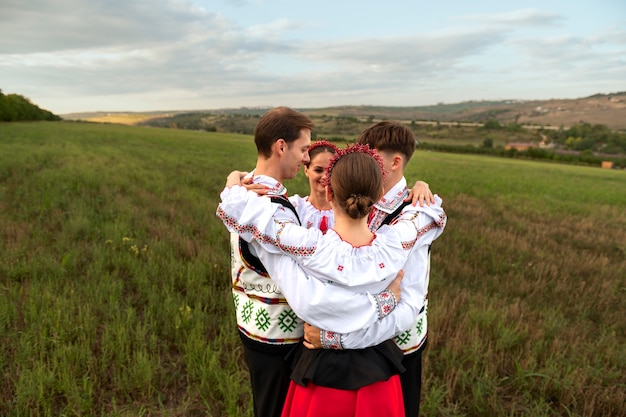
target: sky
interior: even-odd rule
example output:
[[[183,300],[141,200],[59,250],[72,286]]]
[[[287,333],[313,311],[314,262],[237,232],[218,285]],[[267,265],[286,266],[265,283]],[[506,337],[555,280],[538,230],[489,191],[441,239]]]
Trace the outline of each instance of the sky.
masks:
[[[387,0],[334,1],[267,0],[0,0],[0,88],[4,94],[19,94],[55,114],[98,111],[208,110],[212,109],[285,105],[296,108],[317,108],[342,105],[416,106],[479,100],[576,98],[626,91],[626,0],[555,1]]]

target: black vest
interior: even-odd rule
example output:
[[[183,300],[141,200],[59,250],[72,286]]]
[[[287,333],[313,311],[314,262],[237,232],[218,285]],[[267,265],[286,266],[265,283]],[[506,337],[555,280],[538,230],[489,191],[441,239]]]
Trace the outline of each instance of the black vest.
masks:
[[[263,265],[259,258],[252,254],[249,247],[249,243],[239,237],[239,248],[242,259],[249,265],[259,273],[266,276],[268,275],[266,268]],[[273,195],[275,196],[270,196],[271,202],[276,203],[288,208],[293,212],[297,219],[299,224],[301,224],[299,217],[293,204],[289,201],[287,197],[279,195]]]

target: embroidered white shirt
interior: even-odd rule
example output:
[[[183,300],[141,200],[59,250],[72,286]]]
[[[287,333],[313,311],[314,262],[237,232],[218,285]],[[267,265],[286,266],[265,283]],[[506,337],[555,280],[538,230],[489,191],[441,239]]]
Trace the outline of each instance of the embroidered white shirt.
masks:
[[[326,210],[321,210],[312,205],[307,197],[302,197],[296,194],[297,195],[290,196],[289,199],[295,207],[303,227],[319,229],[323,231],[330,229],[334,227],[334,214],[332,209]],[[323,227],[325,222],[325,230]]]
[[[344,333],[352,332],[367,327],[378,320],[374,299],[370,297],[370,306],[366,306],[360,301],[359,293],[374,294],[385,289],[404,265],[414,246],[424,240],[433,241],[445,227],[446,217],[440,204],[423,207],[407,206],[398,222],[392,226],[382,226],[369,246],[355,247],[344,241],[331,229],[324,236],[319,230],[300,227],[290,221],[283,207],[236,186],[224,190],[221,195],[222,201],[218,207],[218,215],[231,231],[236,231],[246,240],[256,240],[266,249],[257,253],[299,317],[318,327]],[[410,307],[395,320],[397,334],[409,326],[418,312]]]
[[[431,233],[430,238],[426,237],[415,244],[404,268],[405,275],[402,284],[401,302],[389,316],[375,322],[372,326],[347,334],[341,335],[341,343],[344,348],[353,349],[374,345],[395,336],[395,341],[405,354],[413,352],[423,345],[427,332],[428,287],[430,268],[430,257],[429,246],[439,236]],[[371,230],[376,230],[387,215],[393,213],[402,203],[409,193],[404,176],[396,185],[386,192],[379,202],[375,204],[369,226]]]

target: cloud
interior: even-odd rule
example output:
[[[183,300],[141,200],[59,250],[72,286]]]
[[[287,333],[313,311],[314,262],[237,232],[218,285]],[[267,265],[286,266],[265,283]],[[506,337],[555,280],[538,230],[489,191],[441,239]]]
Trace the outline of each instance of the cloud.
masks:
[[[30,0],[26,2],[18,0],[8,0],[8,4],[3,4],[3,11],[0,15],[0,24],[3,33],[12,35],[0,37],[0,50],[3,54],[12,53],[32,53],[84,49],[94,49],[132,45],[152,45],[176,40],[186,33],[196,30],[216,31],[224,28],[225,22],[217,15],[196,7],[189,2],[172,0],[156,2],[148,1],[98,0],[85,1],[81,0]]]
[[[309,37],[320,22],[307,16],[273,16],[249,26],[186,0],[28,0],[4,0],[0,21],[0,74],[3,90],[63,102],[65,107],[72,99],[82,106],[91,96],[99,109],[110,108],[123,99],[141,109],[202,108],[242,105],[288,104],[301,106],[341,104],[414,104],[432,97],[430,103],[451,100],[437,95],[451,94],[468,99],[481,99],[486,97],[466,97],[462,94],[481,94],[485,89],[480,83],[489,83],[493,89],[527,79],[537,83],[547,80],[589,80],[610,74],[611,80],[620,79],[620,71],[624,71],[624,29],[608,27],[604,35],[585,36],[577,33],[547,36],[542,30],[560,25],[564,17],[554,13],[532,9],[516,10],[505,13],[472,14],[450,19],[456,24],[425,32],[410,29],[401,34],[376,37],[363,30],[336,37]],[[242,10],[258,6],[260,1],[228,0]]]
[[[513,25],[518,26],[549,26],[557,24],[563,20],[563,17],[555,13],[532,9],[519,9],[508,12],[471,14],[455,18],[455,20],[472,22],[483,25],[504,25],[509,26]]]

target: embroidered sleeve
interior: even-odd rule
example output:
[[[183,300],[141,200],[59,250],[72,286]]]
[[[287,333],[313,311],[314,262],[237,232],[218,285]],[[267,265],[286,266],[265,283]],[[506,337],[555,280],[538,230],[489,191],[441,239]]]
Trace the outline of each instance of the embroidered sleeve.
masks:
[[[381,319],[390,314],[394,310],[397,305],[397,301],[395,296],[390,290],[386,289],[380,293],[373,295],[376,301],[376,305],[378,314],[378,318]]]
[[[249,242],[255,240],[271,253],[283,252],[295,256],[307,256],[315,251],[316,244],[321,232],[314,230],[309,230],[299,227],[296,216],[290,209],[286,209],[283,205],[272,202],[268,197],[260,197],[252,192],[248,192],[244,187],[234,186],[223,190],[220,195],[221,201],[217,209],[216,214],[223,222],[230,232],[235,232],[243,239]]]
[[[331,331],[324,330],[320,330],[320,338],[321,344],[323,349],[328,349],[343,350],[343,346],[341,342],[341,334]]]

